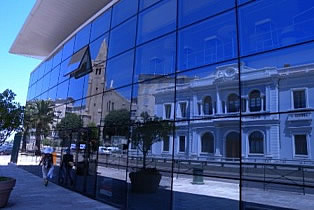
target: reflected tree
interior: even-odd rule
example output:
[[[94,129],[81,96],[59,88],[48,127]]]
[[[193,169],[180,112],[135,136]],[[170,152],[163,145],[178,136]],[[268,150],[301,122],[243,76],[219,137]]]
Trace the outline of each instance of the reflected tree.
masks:
[[[52,101],[38,100],[39,101],[34,101],[32,108],[32,110],[30,120],[32,126],[35,130],[36,145],[37,149],[37,153],[40,153],[40,149],[41,139],[42,136],[47,136],[51,128],[50,126],[53,122],[55,116],[52,106],[53,108],[53,103]]]
[[[112,111],[105,117],[104,121],[105,125],[104,130],[104,136],[108,136],[108,137],[110,140],[112,136],[127,136],[129,135],[130,121],[130,112],[126,109],[119,109],[121,110],[116,110]]]
[[[74,113],[66,113],[65,117],[61,119],[61,120],[56,126],[57,131],[59,138],[61,138],[63,142],[62,141],[62,145],[66,145],[70,143],[70,141],[72,133],[73,130],[81,128],[83,125],[83,121],[80,116]]]
[[[171,122],[166,120],[163,120],[157,117],[151,117],[147,112],[143,112],[140,116],[141,116],[141,120],[137,122],[135,122],[133,127],[132,134],[132,144],[135,146],[142,152],[143,156],[143,167],[145,170],[146,166],[146,158],[149,151],[154,143],[158,142],[167,137],[172,130],[173,127]]]

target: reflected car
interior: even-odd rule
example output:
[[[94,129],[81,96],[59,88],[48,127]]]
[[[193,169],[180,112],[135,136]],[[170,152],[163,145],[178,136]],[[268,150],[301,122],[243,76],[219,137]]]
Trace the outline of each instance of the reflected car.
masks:
[[[108,147],[99,147],[99,154],[104,154],[108,155],[112,153],[112,150]]]
[[[0,148],[0,154],[3,155],[10,155],[12,152],[13,146],[11,145],[2,145]]]

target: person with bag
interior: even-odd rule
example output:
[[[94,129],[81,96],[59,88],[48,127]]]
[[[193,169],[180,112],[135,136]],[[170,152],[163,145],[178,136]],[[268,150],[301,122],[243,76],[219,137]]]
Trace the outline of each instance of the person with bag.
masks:
[[[39,165],[42,165],[42,174],[44,182],[44,185],[47,186],[48,184],[48,178],[52,179],[51,178],[53,177],[53,173],[54,169],[53,162],[52,152],[53,152],[52,148],[45,148],[41,159]]]

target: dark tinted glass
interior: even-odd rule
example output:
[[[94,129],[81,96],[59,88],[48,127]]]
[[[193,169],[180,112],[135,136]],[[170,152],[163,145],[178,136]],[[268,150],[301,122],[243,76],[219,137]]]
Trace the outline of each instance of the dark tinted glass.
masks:
[[[90,36],[91,24],[89,24],[86,26],[77,33],[76,35],[74,47],[74,52],[78,51],[79,50],[83,47],[89,43]]]
[[[172,34],[154,41],[142,46],[137,49],[136,58],[136,70],[135,75],[134,82],[141,81],[164,75],[175,72],[175,34]]]
[[[133,68],[134,51],[133,50],[114,58],[109,60],[107,65],[106,74],[106,89],[115,88],[116,88],[133,83],[132,82],[133,70]]]
[[[161,35],[174,30],[176,26],[176,0],[165,0],[143,12],[139,15],[138,32],[137,43],[141,43]]]
[[[113,10],[109,9],[108,10],[94,20],[91,27],[91,34],[90,41],[92,41],[94,40],[108,31],[110,27],[111,13],[111,11]]]
[[[73,54],[74,48],[75,36],[72,38],[64,45],[63,50],[62,59],[63,61]]]
[[[133,47],[134,47],[135,43],[136,25],[136,17],[135,17],[130,20],[129,20],[111,31],[110,38],[109,53],[109,57],[111,57]]]
[[[270,1],[272,0],[263,0],[259,1],[256,1],[250,4],[241,7],[239,11],[240,25],[241,54],[244,55],[259,52],[306,41],[314,39],[314,29],[311,27],[314,23],[314,1],[284,0]]]
[[[234,58],[237,54],[236,33],[235,21],[234,20],[235,16],[235,12],[228,12],[228,13],[212,18],[208,20],[184,29],[179,32],[179,41],[178,64],[179,70],[182,70],[204,65]]]
[[[115,4],[113,8],[112,21],[112,27],[113,27],[125,20],[133,15],[137,12],[138,4],[138,0],[121,0],[116,4]]]
[[[225,1],[217,0],[199,0],[195,1],[187,0],[181,0],[179,6],[179,26],[182,26],[190,24],[194,22],[216,14],[228,9],[234,7],[234,0],[223,0]]]

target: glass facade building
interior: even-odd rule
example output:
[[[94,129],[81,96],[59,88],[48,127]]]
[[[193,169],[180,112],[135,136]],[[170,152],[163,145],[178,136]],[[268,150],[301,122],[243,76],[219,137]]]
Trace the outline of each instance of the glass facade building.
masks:
[[[203,209],[302,208],[300,202],[288,203],[296,192],[305,205],[314,206],[314,201],[307,198],[314,193],[314,139],[313,134],[314,102],[314,0],[121,0],[97,17],[85,23],[76,34],[69,38],[37,67],[31,74],[28,88],[27,103],[39,100],[52,101],[56,119],[51,127],[50,139],[60,138],[53,128],[70,113],[80,116],[83,128],[98,127],[99,149],[94,151],[89,161],[95,161],[97,173],[86,178],[87,182],[74,188],[100,200],[110,203],[122,208],[137,209]],[[139,194],[131,192],[129,173],[140,169],[143,162],[143,152],[134,141],[132,133],[143,120],[143,114],[170,122],[173,126],[167,137],[158,139],[147,152],[147,167],[157,168],[162,175],[158,191],[152,194]],[[77,131],[73,135],[71,141],[78,142]]]

